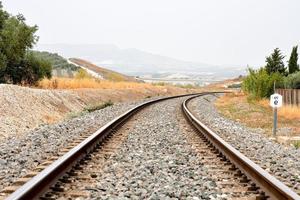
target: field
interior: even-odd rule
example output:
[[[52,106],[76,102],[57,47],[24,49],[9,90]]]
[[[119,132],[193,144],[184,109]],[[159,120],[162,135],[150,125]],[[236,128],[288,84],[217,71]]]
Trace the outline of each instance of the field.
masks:
[[[215,105],[223,115],[229,118],[239,122],[249,127],[256,128],[262,128],[267,135],[271,135],[272,131],[273,123],[273,113],[272,109],[269,105],[269,100],[268,99],[257,101],[249,99],[245,94],[241,93],[233,93],[231,94],[227,94],[217,100]],[[300,107],[284,106],[278,110],[278,135],[288,136],[292,136],[299,135],[300,131]]]

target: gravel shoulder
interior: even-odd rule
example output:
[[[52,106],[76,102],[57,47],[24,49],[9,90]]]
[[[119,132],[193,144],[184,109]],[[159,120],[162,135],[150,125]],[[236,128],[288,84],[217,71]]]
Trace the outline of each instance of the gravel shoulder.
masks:
[[[206,95],[193,99],[189,104],[190,108],[196,116],[196,117],[213,130],[234,147],[252,160],[254,161],[267,171],[292,188],[299,194],[300,192],[300,151],[292,147],[287,147],[279,144],[265,137],[261,130],[246,127],[239,123],[224,117],[220,114],[214,105],[215,100],[217,99],[217,95]]]

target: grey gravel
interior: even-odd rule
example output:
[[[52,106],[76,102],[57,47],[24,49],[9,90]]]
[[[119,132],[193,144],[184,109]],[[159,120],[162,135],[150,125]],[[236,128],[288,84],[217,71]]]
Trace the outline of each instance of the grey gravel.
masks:
[[[180,129],[178,120],[176,118],[176,112],[179,112],[179,107],[182,100],[176,99],[156,104],[146,109],[139,117],[133,128],[130,131],[128,137],[123,143],[117,153],[111,156],[105,165],[101,174],[97,177],[98,182],[93,191],[92,198],[111,199],[211,199],[218,198],[216,191],[216,184],[208,177],[208,173],[195,152]]]
[[[29,171],[48,158],[58,153],[61,148],[68,146],[69,142],[73,140],[81,134],[86,133],[92,133],[111,120],[121,114],[133,107],[142,102],[143,101],[127,103],[118,103],[106,108],[74,118],[52,125],[47,125],[39,127],[28,133],[21,136],[15,136],[15,135],[1,141],[0,148],[0,190],[11,183],[18,178],[24,175]]]
[[[289,186],[291,187],[299,193],[300,185],[300,151],[294,148],[281,145],[271,140],[259,129],[254,129],[246,127],[240,123],[223,117],[214,106],[214,102],[217,97],[213,95],[208,95],[201,97],[199,97],[191,101],[189,106],[200,120],[217,133],[234,147],[261,166],[267,171]]]

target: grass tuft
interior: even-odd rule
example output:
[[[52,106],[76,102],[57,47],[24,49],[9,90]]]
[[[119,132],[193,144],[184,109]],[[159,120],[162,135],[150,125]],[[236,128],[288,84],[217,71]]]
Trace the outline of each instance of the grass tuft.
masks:
[[[103,109],[109,106],[112,106],[113,104],[113,103],[110,99],[109,101],[102,103],[89,106],[85,108],[84,107],[84,111],[88,112],[92,112],[98,110]]]
[[[300,145],[300,141],[295,141],[294,143],[293,141],[293,146],[297,149],[299,149]]]

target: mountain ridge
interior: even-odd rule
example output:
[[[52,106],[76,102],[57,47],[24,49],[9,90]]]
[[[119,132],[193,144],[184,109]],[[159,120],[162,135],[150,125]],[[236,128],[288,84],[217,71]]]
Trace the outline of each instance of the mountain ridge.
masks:
[[[193,74],[210,73],[214,74],[214,77],[220,79],[223,77],[229,78],[237,76],[244,73],[245,69],[237,67],[225,67],[197,62],[183,61],[182,60],[147,52],[133,48],[122,49],[112,44],[39,44],[37,47],[38,50],[45,50],[53,52],[56,52],[65,57],[78,57],[109,69],[130,75],[139,75],[166,73],[182,73]]]

